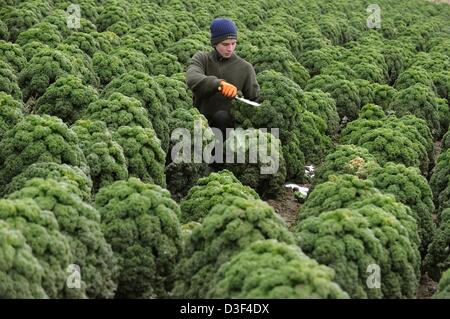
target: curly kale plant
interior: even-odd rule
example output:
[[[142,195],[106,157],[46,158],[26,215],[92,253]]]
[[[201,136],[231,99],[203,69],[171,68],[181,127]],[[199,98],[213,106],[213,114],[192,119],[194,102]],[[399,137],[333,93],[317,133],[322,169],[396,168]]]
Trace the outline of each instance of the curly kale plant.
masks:
[[[89,298],[113,298],[117,284],[116,281],[116,270],[115,260],[110,246],[105,240],[100,225],[100,215],[93,207],[88,204],[84,203],[80,197],[72,192],[72,188],[64,182],[60,182],[50,179],[33,178],[28,181],[22,189],[9,195],[8,198],[16,200],[27,199],[33,199],[43,211],[49,211],[53,213],[58,223],[60,232],[68,238],[72,254],[74,257],[74,263],[80,267],[83,281],[86,283],[86,292]]]
[[[42,116],[36,115],[28,115],[21,121],[5,134],[3,138],[0,142],[0,148],[3,150],[0,155],[0,179],[3,187],[10,182],[12,178],[19,174],[31,164],[39,162],[52,162],[77,166],[83,170],[86,174],[89,174],[89,169],[82,151],[78,145],[78,139],[75,133],[66,126],[60,119],[46,115]]]
[[[82,80],[76,76],[70,75],[58,79],[55,83],[51,84],[43,95],[38,100],[35,107],[36,113],[52,115],[58,117],[70,125],[82,116],[80,115],[88,105],[98,99],[98,94],[94,88],[83,85]]]
[[[314,260],[305,255],[297,246],[278,242],[274,240],[264,240],[255,242],[236,255],[220,267],[208,292],[207,296],[211,298],[241,298],[245,299],[262,298],[325,299],[344,299],[349,297],[334,281],[334,270],[319,264]]]
[[[127,162],[122,148],[118,143],[113,140],[112,136],[104,122],[96,120],[78,120],[71,128],[77,135],[79,139],[79,145],[85,155],[87,163],[90,168],[90,173],[93,183],[93,191],[95,192],[102,187],[110,184],[117,180],[123,180],[128,178]]]
[[[126,181],[118,181],[99,190],[96,196],[95,205],[100,212],[103,232],[106,239],[118,260],[119,268],[118,288],[115,296],[119,298],[158,298],[167,297],[173,285],[174,268],[181,254],[181,227],[178,219],[180,214],[179,207],[170,197],[170,193],[157,185],[144,183],[136,178],[131,178]]]
[[[281,217],[274,212],[273,208],[263,201],[232,196],[227,198],[215,206],[204,219],[201,225],[194,228],[185,245],[185,251],[177,269],[177,280],[174,290],[174,295],[186,298],[204,298],[211,287],[211,282],[222,264],[228,261],[255,241],[267,239],[274,239],[287,244],[295,244],[294,236],[290,233]]]

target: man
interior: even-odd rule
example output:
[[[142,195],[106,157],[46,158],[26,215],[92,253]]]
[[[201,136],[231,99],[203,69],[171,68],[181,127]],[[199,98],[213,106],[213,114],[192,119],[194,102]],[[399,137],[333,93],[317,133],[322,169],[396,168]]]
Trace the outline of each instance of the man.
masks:
[[[237,56],[234,52],[237,40],[237,27],[231,19],[217,18],[212,22],[210,27],[211,35],[211,43],[214,49],[210,52],[197,52],[188,63],[186,81],[189,88],[193,91],[194,97],[194,104],[199,110],[208,119],[209,125],[220,129],[225,136],[226,128],[230,128],[234,127],[234,120],[230,112],[232,99],[236,97],[238,91],[242,92],[243,96],[248,99],[253,100],[257,99],[259,92],[259,86],[256,79],[256,75],[252,65],[243,59]]]

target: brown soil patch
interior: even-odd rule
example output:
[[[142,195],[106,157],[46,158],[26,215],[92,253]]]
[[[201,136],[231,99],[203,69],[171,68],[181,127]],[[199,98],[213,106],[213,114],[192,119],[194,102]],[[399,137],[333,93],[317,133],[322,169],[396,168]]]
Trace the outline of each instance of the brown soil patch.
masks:
[[[417,298],[420,299],[429,299],[433,296],[437,289],[438,285],[438,283],[434,281],[425,273],[421,278],[417,292]]]
[[[283,187],[276,199],[270,199],[265,201],[274,208],[277,213],[283,218],[289,227],[290,227],[295,223],[300,205],[294,196],[294,192],[291,188]]]

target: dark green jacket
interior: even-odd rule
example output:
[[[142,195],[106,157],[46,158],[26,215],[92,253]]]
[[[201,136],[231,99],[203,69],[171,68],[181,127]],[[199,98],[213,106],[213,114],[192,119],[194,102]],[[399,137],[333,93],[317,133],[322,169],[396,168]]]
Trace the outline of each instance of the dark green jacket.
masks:
[[[251,100],[256,100],[259,95],[259,86],[256,79],[256,75],[253,66],[248,62],[234,54],[230,58],[224,59],[215,49],[210,52],[199,52],[195,54],[189,62],[187,68],[186,80],[188,87],[194,92],[194,104],[208,119],[218,111],[224,110],[229,111],[231,107],[231,99],[223,96],[218,90],[222,79],[236,86],[239,92],[240,90],[244,97]]]

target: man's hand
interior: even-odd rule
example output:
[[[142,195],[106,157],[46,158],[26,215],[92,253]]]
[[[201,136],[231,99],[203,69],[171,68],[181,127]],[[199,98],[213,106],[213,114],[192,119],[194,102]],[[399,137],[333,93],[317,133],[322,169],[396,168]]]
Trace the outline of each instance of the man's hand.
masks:
[[[237,93],[237,87],[225,81],[221,81],[220,84],[221,84],[219,88],[217,89],[226,97],[232,98],[236,97]]]

